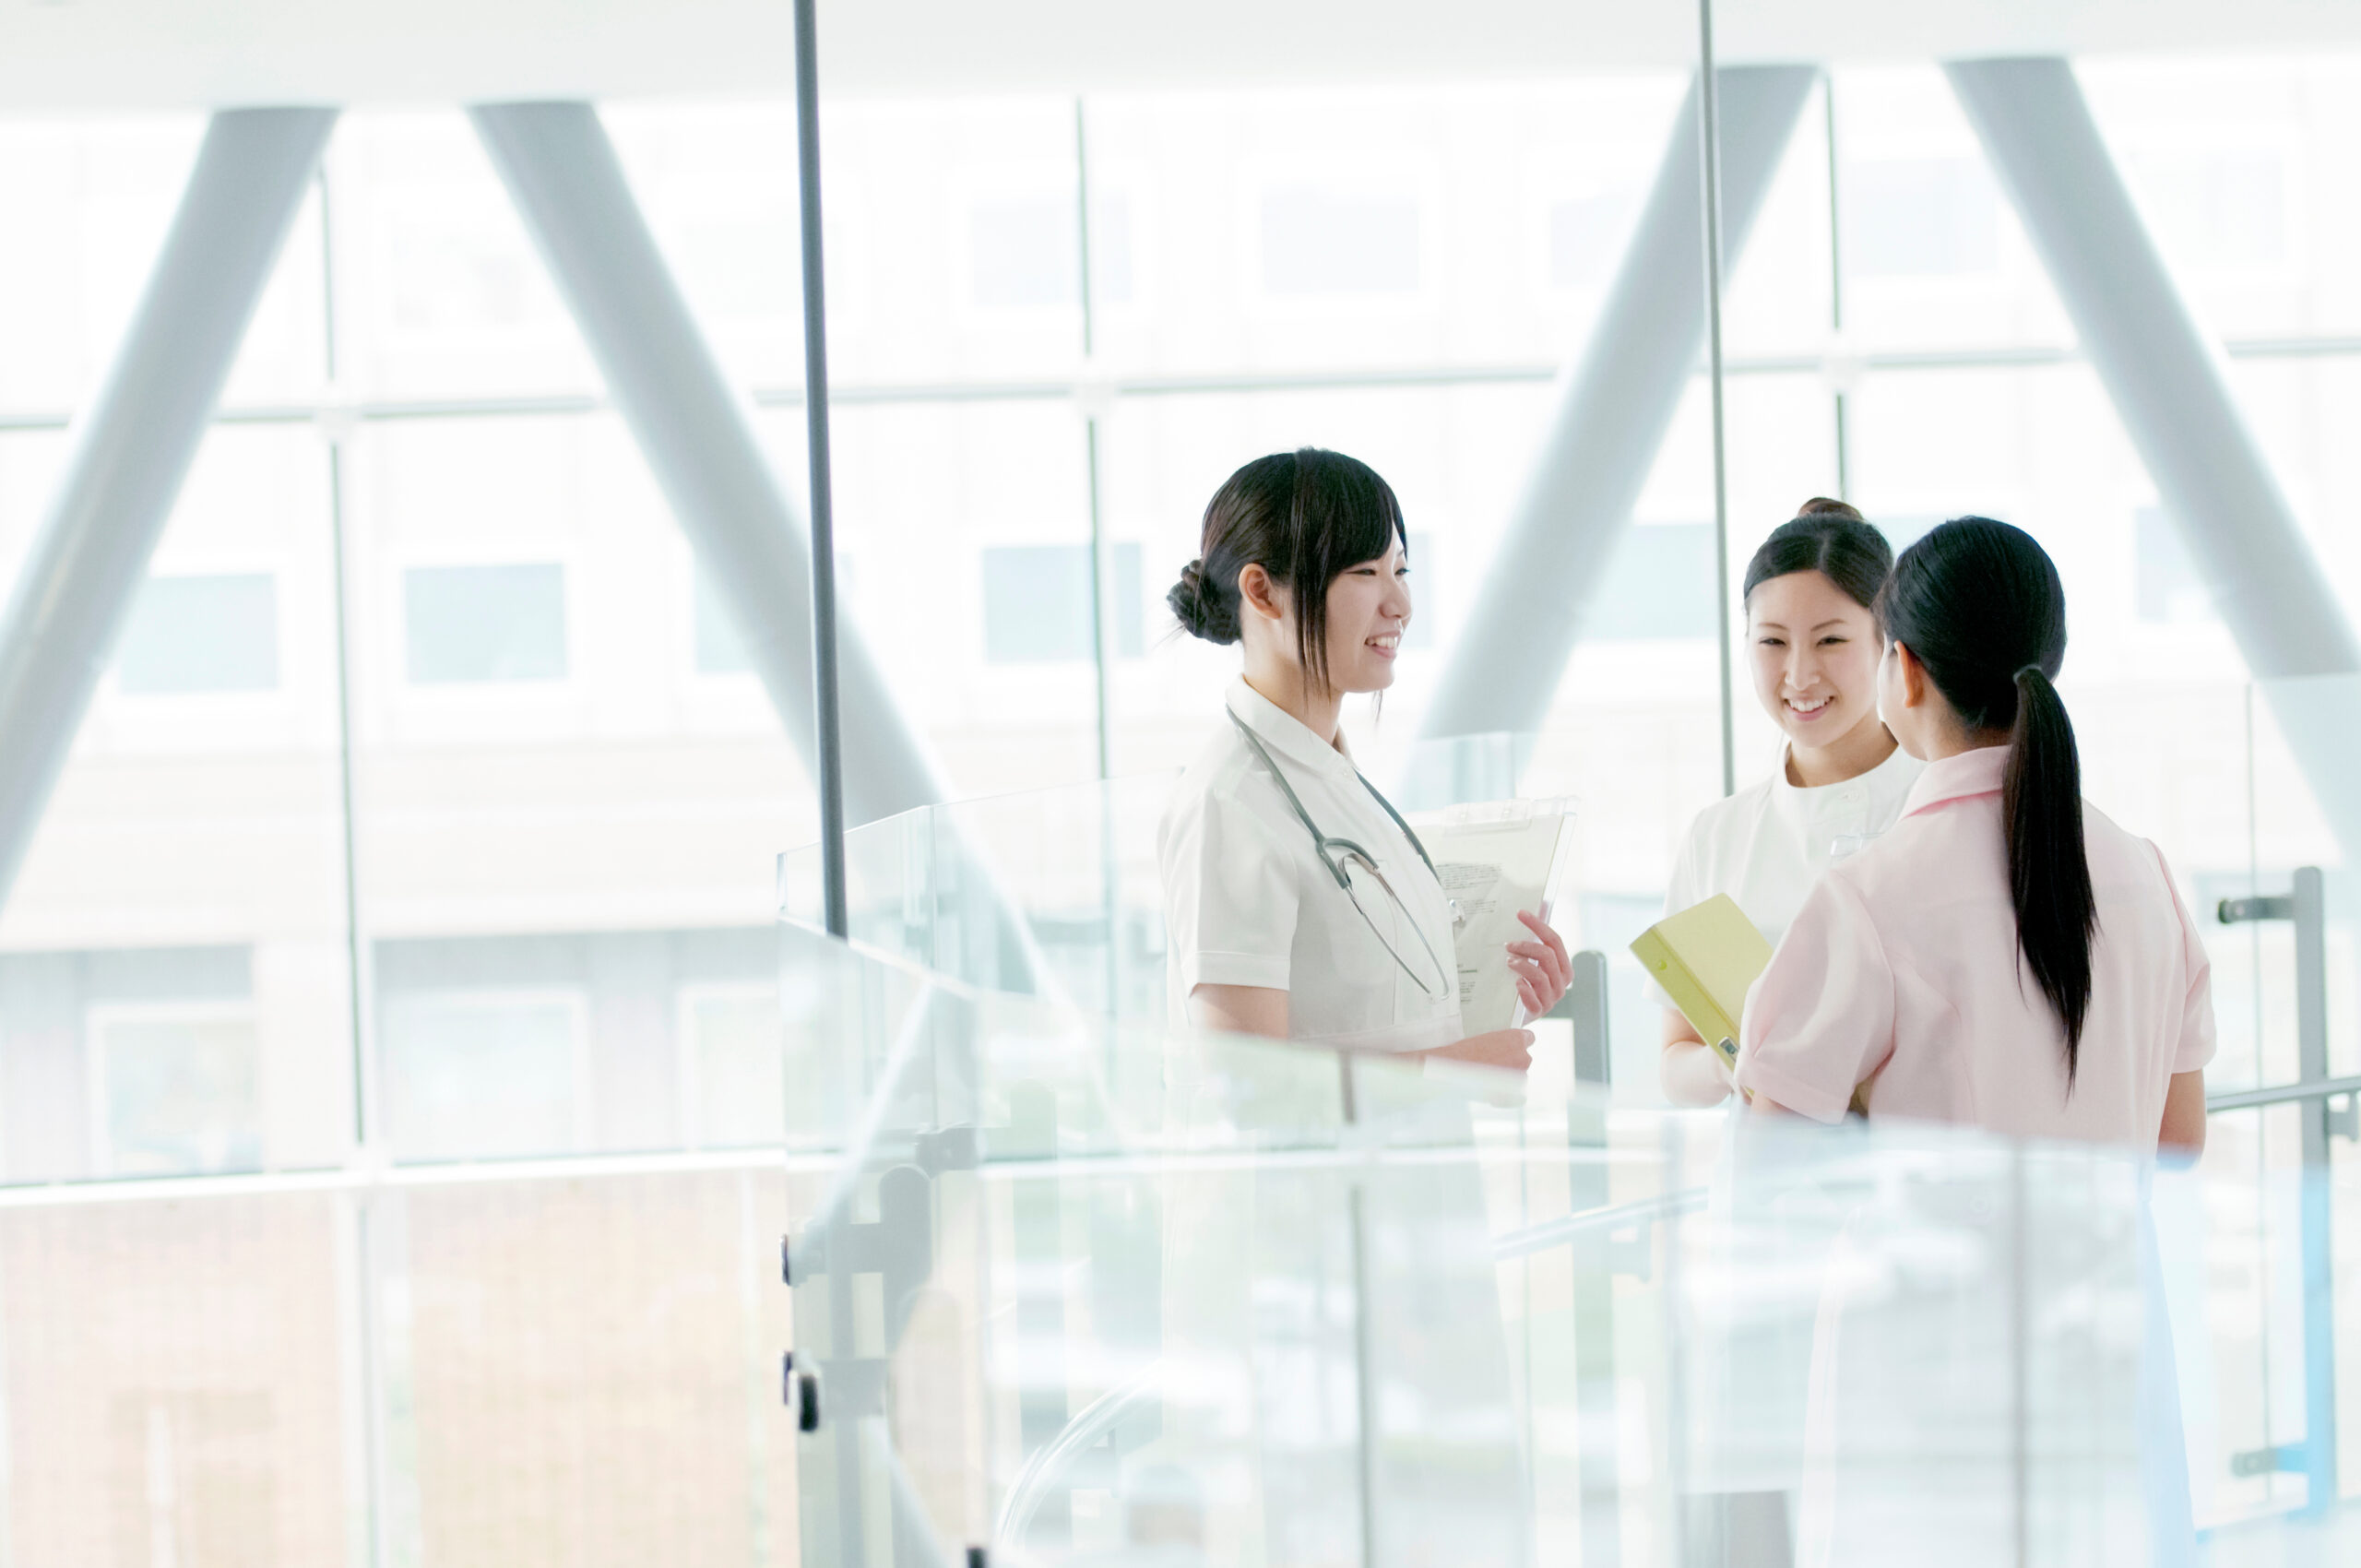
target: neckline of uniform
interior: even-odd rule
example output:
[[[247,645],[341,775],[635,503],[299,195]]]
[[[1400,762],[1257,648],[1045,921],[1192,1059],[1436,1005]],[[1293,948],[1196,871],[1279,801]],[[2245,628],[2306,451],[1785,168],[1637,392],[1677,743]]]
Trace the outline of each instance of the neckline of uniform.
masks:
[[[1791,754],[1791,743],[1783,738],[1780,742],[1776,763],[1770,778],[1774,795],[1783,793],[1798,801],[1854,786],[1871,787],[1890,771],[1900,772],[1913,760],[1898,743],[1889,755],[1873,767],[1853,778],[1821,785],[1797,785],[1788,779],[1787,767]]]
[[[1299,720],[1252,687],[1241,675],[1235,679],[1228,695],[1229,709],[1252,731],[1258,739],[1293,762],[1332,774],[1344,782],[1358,778],[1358,766],[1342,744],[1341,731],[1338,745],[1329,745]]]

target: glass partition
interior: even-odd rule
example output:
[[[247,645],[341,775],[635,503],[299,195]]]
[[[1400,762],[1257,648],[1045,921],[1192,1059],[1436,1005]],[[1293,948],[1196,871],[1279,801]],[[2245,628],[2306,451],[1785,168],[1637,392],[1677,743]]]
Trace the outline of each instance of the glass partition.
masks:
[[[2017,1148],[1940,1129],[1726,1137],[1715,1114],[1615,1111],[1593,1093],[1545,1097],[1514,1081],[1259,1042],[1154,1033],[1035,999],[993,995],[788,923],[780,931],[789,1049],[837,1065],[831,1103],[789,1106],[814,1143],[842,1151],[827,1191],[798,1214],[789,1251],[805,1560],[849,1564],[963,1561],[1132,1562],[1684,1561],[1683,1548],[1731,1526],[1711,1501],[1732,1492],[1793,1494],[1789,1530],[1861,1561],[2146,1562],[2141,1363],[2149,1331],[2139,1168],[2103,1150]]]
[[[1500,676],[1542,689],[1526,732],[1422,742],[1442,676],[1518,553],[1529,482],[1636,278],[1703,275],[1697,236],[1643,220],[1696,165],[1697,7],[1650,0],[1599,40],[1486,78],[1451,33],[1424,81],[863,98],[827,105],[841,589],[952,794],[1049,785],[872,824],[852,835],[853,950],[772,932],[765,868],[813,818],[808,778],[729,612],[673,529],[504,191],[450,108],[348,115],[300,216],[0,922],[0,1560],[415,1562],[1045,1560],[1682,1562],[1755,1517],[1694,1498],[1774,1494],[1797,1554],[1892,1560],[1891,1527],[1941,1524],[1970,1560],[2098,1561],[2141,1538],[2125,1489],[2160,1474],[2118,1426],[2157,1297],[2169,1305],[2193,1509],[2223,1564],[2326,1538],[2360,1474],[2361,1186],[2355,676],[2260,681],[1937,60],[1838,60],[1762,18],[1723,59],[1721,375],[1678,323],[1608,378],[1673,388],[1580,479],[1622,499],[1552,606],[1572,640]],[[1880,1131],[1768,1150],[1655,1103],[1655,1007],[1624,946],[1654,917],[1682,827],[1720,791],[1726,724],[1740,784],[1776,754],[1714,606],[1763,532],[1814,491],[1854,498],[1897,544],[1966,509],[2023,522],[2056,553],[2077,609],[2067,681],[2092,800],[2162,849],[2208,935],[2221,1036],[2209,1153],[2155,1176],[2151,1281],[2125,1172],[2099,1157]],[[1355,452],[1393,480],[1408,513],[1419,608],[1387,708],[1347,717],[1369,774],[1413,813],[1517,795],[1572,800],[1578,852],[1560,930],[1603,960],[1595,1016],[1552,1019],[1521,1092],[1171,1033],[1154,839],[1169,779],[1212,729],[1235,653],[1170,637],[1161,602],[1213,487],[1245,457],[1308,441]],[[2075,60],[2092,114],[2319,567],[2349,606],[2351,477],[2331,439],[2353,391],[2350,53],[2236,58]],[[0,125],[0,196],[27,239],[0,256],[0,581],[26,561],[201,130],[187,115]],[[601,105],[648,223],[793,499],[803,460],[787,106]],[[816,1430],[792,1455],[775,1397],[789,1326],[770,1243],[792,1220]],[[808,914],[816,854],[779,864],[779,907]],[[1575,1029],[1594,1028],[1610,1092],[1576,1087]],[[1793,114],[1747,92],[1809,77]],[[1765,1363],[1804,1367],[1804,1390],[1749,1381]]]

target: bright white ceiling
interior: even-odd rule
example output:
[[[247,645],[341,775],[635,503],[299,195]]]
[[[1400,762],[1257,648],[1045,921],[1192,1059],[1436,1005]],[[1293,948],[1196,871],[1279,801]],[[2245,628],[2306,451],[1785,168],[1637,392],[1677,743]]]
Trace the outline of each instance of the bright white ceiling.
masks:
[[[540,97],[770,96],[786,90],[790,70],[790,0],[0,0],[0,110],[175,108],[269,102],[447,102]],[[1695,46],[1696,11],[1690,0],[822,0],[822,61],[830,91],[882,94],[1472,78],[1687,63]],[[1922,59],[1995,53],[2278,53],[2361,44],[2360,0],[1721,0],[1716,25],[1725,59]]]

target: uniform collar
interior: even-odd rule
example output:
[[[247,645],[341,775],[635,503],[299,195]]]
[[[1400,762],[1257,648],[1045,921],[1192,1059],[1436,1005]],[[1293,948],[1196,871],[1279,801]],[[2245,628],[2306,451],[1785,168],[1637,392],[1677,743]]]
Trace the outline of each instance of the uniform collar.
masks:
[[[1788,778],[1789,742],[1782,739],[1770,778],[1774,798],[1798,807],[1810,802],[1837,800],[1836,791],[1850,790],[1902,790],[1914,777],[1919,765],[1897,744],[1889,756],[1863,774],[1828,785],[1806,786],[1794,784]]]
[[[1254,690],[1241,675],[1233,681],[1227,695],[1228,707],[1270,750],[1291,762],[1348,781],[1357,776],[1357,766],[1345,748],[1341,732],[1336,745],[1330,745],[1298,719]]]
[[[2001,792],[2010,747],[2003,745],[1976,748],[1928,763],[1909,792],[1904,804],[1904,816],[1914,815],[1952,801]]]

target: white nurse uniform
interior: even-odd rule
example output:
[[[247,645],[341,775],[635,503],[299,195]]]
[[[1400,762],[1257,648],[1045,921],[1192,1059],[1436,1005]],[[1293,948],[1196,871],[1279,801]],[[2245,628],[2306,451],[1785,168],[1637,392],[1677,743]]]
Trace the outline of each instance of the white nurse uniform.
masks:
[[[1270,755],[1267,764],[1235,724],[1226,721],[1177,784],[1159,830],[1159,859],[1167,917],[1169,1014],[1175,1027],[1189,1028],[1188,997],[1200,983],[1260,987],[1287,992],[1290,1037],[1307,1043],[1388,1051],[1418,1051],[1461,1039],[1451,905],[1421,853],[1360,775],[1341,742],[1333,746],[1240,679],[1229,687],[1226,706]],[[1338,885],[1271,771],[1275,763],[1311,820],[1331,839],[1348,840],[1368,851],[1393,897],[1362,884],[1358,904]]]

